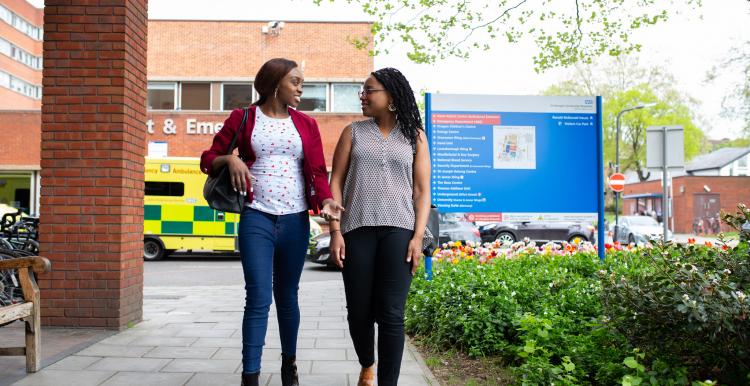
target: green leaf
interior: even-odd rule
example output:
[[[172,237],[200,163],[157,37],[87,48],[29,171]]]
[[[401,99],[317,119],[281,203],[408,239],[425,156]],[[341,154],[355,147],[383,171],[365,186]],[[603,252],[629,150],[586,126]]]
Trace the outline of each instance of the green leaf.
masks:
[[[638,368],[639,364],[634,357],[627,357],[623,362],[626,366],[632,369],[634,369]]]

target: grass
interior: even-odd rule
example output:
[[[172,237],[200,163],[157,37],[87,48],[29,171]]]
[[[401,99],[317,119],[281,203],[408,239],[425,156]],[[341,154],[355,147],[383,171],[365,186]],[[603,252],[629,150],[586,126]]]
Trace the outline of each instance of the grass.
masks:
[[[515,384],[511,373],[501,359],[492,357],[473,359],[455,349],[443,350],[431,346],[415,337],[412,341],[425,360],[426,364],[442,385],[449,386],[501,386]]]

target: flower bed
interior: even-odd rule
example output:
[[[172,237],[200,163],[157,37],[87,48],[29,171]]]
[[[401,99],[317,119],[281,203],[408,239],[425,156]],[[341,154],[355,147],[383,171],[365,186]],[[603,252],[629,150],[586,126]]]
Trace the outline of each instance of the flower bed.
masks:
[[[415,278],[407,305],[406,326],[407,332],[436,347],[457,347],[472,356],[499,356],[512,366],[519,384],[689,384],[694,380],[716,379],[723,384],[747,384],[750,359],[750,310],[747,295],[750,284],[750,249],[746,241],[732,248],[725,245],[659,245],[633,246],[609,245],[605,262],[600,262],[593,245],[586,243],[536,245],[530,242],[520,242],[509,245],[494,243],[479,245],[446,244],[433,255],[433,281],[427,281],[422,274]],[[737,216],[750,217],[746,209],[742,208]]]

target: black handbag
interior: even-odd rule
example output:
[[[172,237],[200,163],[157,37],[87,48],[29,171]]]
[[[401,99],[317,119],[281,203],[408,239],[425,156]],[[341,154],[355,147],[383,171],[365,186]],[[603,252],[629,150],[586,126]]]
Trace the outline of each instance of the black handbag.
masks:
[[[204,185],[203,194],[210,208],[223,212],[241,213],[246,197],[239,192],[234,190],[232,185],[228,166],[224,165],[221,169],[212,176],[208,176]],[[245,126],[248,116],[248,109],[245,108],[242,120],[227,151],[227,155],[231,155],[240,132]]]

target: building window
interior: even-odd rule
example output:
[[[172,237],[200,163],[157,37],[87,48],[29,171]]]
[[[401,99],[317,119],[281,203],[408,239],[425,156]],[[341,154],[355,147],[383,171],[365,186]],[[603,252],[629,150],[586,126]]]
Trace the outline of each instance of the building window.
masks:
[[[222,106],[223,110],[232,110],[249,106],[253,101],[253,88],[252,84],[223,84],[222,93]]]
[[[182,110],[211,110],[211,90],[210,83],[181,83],[181,96],[180,98]]]
[[[161,182],[145,181],[145,196],[167,196],[180,197],[184,195],[184,183],[180,182]]]
[[[748,162],[748,155],[745,155],[738,160],[738,167],[741,168],[747,168]]]
[[[304,111],[323,112],[327,111],[327,84],[303,84],[303,94],[297,110]]]
[[[1,72],[0,70],[0,86],[2,86],[6,88],[10,88],[10,75],[4,72]]]
[[[175,101],[176,97],[176,84],[169,82],[148,82],[148,109],[155,110],[174,110],[176,105]]]
[[[1,5],[0,6],[0,20],[2,20],[6,22],[7,23],[12,25],[13,18],[13,14],[10,10],[5,7]]]
[[[4,54],[7,56],[12,57],[11,52],[12,47],[11,43],[4,39],[0,38],[0,53]]]
[[[22,94],[28,97],[35,99],[41,99],[42,94],[41,90],[42,90],[41,86],[37,86],[29,83],[21,79],[15,77],[0,70],[0,86],[5,87]]]
[[[332,86],[332,107],[331,111],[336,112],[343,112],[352,113],[361,112],[361,102],[358,93],[362,86],[361,84],[334,83]]]
[[[0,20],[2,20],[16,28],[18,30],[36,40],[42,40],[42,29],[33,25],[14,13],[4,6],[0,5]]]
[[[25,65],[38,70],[42,70],[42,61],[41,57],[37,57],[26,51],[14,45],[8,41],[4,39],[0,38],[0,53],[4,54]]]

